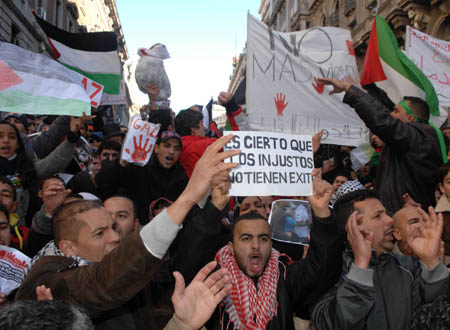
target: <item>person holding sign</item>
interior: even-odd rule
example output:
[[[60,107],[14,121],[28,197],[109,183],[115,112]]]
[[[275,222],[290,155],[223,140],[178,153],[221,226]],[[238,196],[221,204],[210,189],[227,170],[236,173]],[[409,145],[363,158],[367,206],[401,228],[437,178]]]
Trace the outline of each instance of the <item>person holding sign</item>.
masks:
[[[142,290],[159,270],[163,258],[176,236],[188,212],[206,195],[212,180],[218,173],[226,172],[230,169],[236,167],[236,163],[223,163],[224,159],[237,155],[240,151],[219,152],[233,136],[229,135],[220,139],[207,149],[195,167],[189,182],[182,194],[171,206],[157,216],[139,232],[132,233],[119,244],[119,236],[113,229],[113,220],[111,214],[100,203],[93,201],[75,201],[64,205],[53,216],[55,244],[60,251],[55,255],[40,257],[33,266],[16,294],[16,300],[35,299],[36,286],[43,284],[51,290],[54,299],[62,299],[83,307],[99,328],[123,309],[119,309]],[[131,327],[144,328],[151,324],[153,316],[138,309],[122,324],[115,323],[106,329],[123,329]],[[180,282],[175,290],[182,295]]]
[[[319,78],[319,82],[333,87],[329,94],[345,92],[343,102],[354,108],[356,112],[370,130],[386,144],[382,151],[377,168],[376,183],[375,188],[380,195],[380,199],[391,215],[404,206],[402,196],[408,192],[412,199],[421,204],[424,209],[435,205],[434,184],[437,172],[442,163],[447,161],[447,154],[444,139],[439,129],[435,129],[429,121],[430,111],[426,102],[420,98],[409,96],[396,105],[392,113],[382,104],[372,97],[350,83],[342,80],[327,78]]]
[[[109,196],[121,193],[125,194],[137,203],[137,216],[142,224],[148,223],[148,209],[150,202],[159,198],[164,197],[172,201],[176,200],[186,186],[188,178],[184,170],[179,161],[182,145],[182,139],[176,132],[170,131],[164,131],[156,142],[154,153],[146,166],[142,167],[132,164],[128,164],[122,160],[117,159],[116,161],[103,163],[101,169],[95,177],[95,181],[98,186],[105,194]]]
[[[219,265],[229,271],[233,287],[231,292],[222,302],[211,318],[204,326],[208,329],[218,329],[223,324],[229,329],[294,329],[293,317],[294,313],[303,318],[308,318],[308,310],[315,301],[334,284],[338,278],[341,265],[342,242],[328,206],[331,195],[331,185],[318,178],[314,178],[314,195],[309,197],[314,216],[311,232],[310,249],[306,259],[293,263],[279,252],[272,248],[271,231],[266,218],[257,213],[247,213],[234,220],[231,240],[217,252],[215,258]],[[179,251],[185,251],[184,265],[178,265],[184,275],[183,269],[193,274],[198,268],[189,270],[189,267],[198,267],[197,261],[210,252],[211,242],[221,241],[224,234],[221,228],[221,217],[198,217],[186,225],[184,245]],[[229,177],[226,172],[221,178],[216,177],[211,186],[212,203],[218,207],[226,205],[229,198],[227,194],[230,187]],[[196,249],[194,254],[190,249]]]

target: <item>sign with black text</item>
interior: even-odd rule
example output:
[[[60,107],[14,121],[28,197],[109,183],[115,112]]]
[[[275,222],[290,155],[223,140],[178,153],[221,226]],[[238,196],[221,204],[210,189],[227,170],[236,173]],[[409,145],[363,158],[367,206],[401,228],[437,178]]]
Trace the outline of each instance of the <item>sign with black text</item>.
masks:
[[[264,196],[271,195],[294,196],[307,196],[312,194],[312,183],[311,172],[314,167],[311,136],[285,134],[270,132],[248,131],[227,131],[224,135],[232,133],[234,138],[224,147],[225,150],[240,149],[240,154],[224,161],[229,162],[236,162],[241,165],[231,171],[230,178],[232,185],[230,196]]]

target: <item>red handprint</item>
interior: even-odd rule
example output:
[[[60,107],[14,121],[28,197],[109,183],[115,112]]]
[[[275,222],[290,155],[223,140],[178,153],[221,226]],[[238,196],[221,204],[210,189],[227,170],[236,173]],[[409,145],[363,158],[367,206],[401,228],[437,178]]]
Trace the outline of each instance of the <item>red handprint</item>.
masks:
[[[277,111],[277,115],[279,116],[283,116],[283,112],[287,105],[288,105],[287,101],[285,104],[286,97],[285,99],[285,94],[281,93],[277,93],[276,97],[274,97],[274,100]]]
[[[142,141],[143,137],[141,134],[139,137],[139,145],[138,145],[136,140],[136,136],[133,136],[134,148],[133,154],[131,154],[129,148],[125,149],[125,153],[126,152],[131,155],[133,161],[136,162],[141,162],[145,160],[147,155],[152,149],[153,145],[151,144],[148,149],[149,150],[145,150],[150,139],[148,137],[146,140],[144,146],[142,146]]]
[[[318,82],[318,80],[315,76],[314,79],[316,83],[317,84],[312,83],[312,84],[315,89],[319,94],[323,94],[324,89],[324,85]]]

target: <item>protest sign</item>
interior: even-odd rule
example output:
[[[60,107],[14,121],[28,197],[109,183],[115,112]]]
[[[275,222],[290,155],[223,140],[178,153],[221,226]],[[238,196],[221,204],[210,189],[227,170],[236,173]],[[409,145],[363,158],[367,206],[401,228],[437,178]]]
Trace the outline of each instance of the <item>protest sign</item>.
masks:
[[[6,246],[0,245],[0,292],[1,292],[7,295],[13,290],[20,286],[23,280],[24,276],[24,272],[30,263],[31,259],[18,250]]]
[[[351,166],[354,171],[357,172],[365,165],[369,162],[371,158],[375,151],[375,149],[368,143],[364,143],[359,146],[351,151],[350,156],[351,162]]]
[[[127,104],[126,87],[126,83],[122,80],[121,79],[120,85],[120,89],[119,94],[109,94],[104,92],[101,98],[100,105],[118,105]]]
[[[148,162],[153,151],[160,127],[160,124],[153,124],[142,120],[140,115],[135,115],[130,122],[127,134],[122,147],[121,158],[129,163],[133,163],[139,166],[145,166]]]
[[[450,42],[435,38],[420,31],[407,26],[406,33],[406,54],[423,72],[429,79],[435,89],[437,95],[441,106],[450,106]]]
[[[94,107],[98,107],[102,98],[103,90],[103,86],[92,80],[86,77],[83,77],[81,81],[81,82],[89,97],[91,101],[91,105]]]
[[[305,245],[309,245],[308,237],[312,223],[312,215],[310,203],[306,201],[286,199],[280,199],[272,202],[271,212],[268,219],[271,229],[272,238],[276,240],[288,243]]]
[[[234,135],[232,140],[225,146],[223,150],[240,149],[242,153],[226,160],[228,162],[236,162],[241,165],[231,171],[230,176],[232,187],[229,195],[236,196],[264,196],[271,195],[294,196],[306,196],[312,194],[312,183],[311,172],[314,167],[311,136],[302,136],[269,132],[247,131],[234,131],[232,132],[224,132],[224,135],[231,133]]]
[[[0,42],[0,111],[29,114],[65,115],[80,116],[84,113],[90,115],[91,110],[90,99],[82,84],[83,76],[42,54],[38,54],[8,43]]]
[[[305,135],[312,135],[323,129],[322,142],[335,144],[356,146],[368,140],[368,130],[364,124],[350,107],[342,103],[344,93],[329,95],[330,87],[318,83],[316,79],[320,77],[331,78],[339,78],[348,75],[357,79],[358,75],[350,31],[331,27],[315,27],[307,30],[285,33],[274,31],[249,14],[248,19],[247,54],[246,101],[248,119],[251,130],[260,130]]]

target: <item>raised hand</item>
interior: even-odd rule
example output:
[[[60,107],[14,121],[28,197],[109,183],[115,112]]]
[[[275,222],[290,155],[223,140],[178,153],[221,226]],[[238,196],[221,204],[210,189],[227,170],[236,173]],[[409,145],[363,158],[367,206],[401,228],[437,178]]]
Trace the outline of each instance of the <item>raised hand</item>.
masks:
[[[224,106],[230,102],[232,98],[233,97],[231,93],[227,92],[221,92],[218,97],[219,104],[223,106]]]
[[[226,170],[219,173],[213,177],[211,184],[211,201],[217,209],[222,210],[227,204],[230,198],[228,195],[229,191],[231,188],[231,182],[229,176],[230,170]]]
[[[71,189],[65,189],[64,184],[60,180],[54,179],[56,180],[51,179],[53,180],[49,180],[49,183],[45,185],[40,193],[40,196],[44,204],[44,210],[47,215],[52,216],[56,210],[64,201],[71,192]]]
[[[207,192],[213,178],[222,171],[234,168],[239,165],[236,163],[224,163],[223,160],[236,155],[240,153],[240,150],[231,150],[220,152],[227,143],[232,140],[232,135],[231,134],[221,137],[207,148],[197,163],[192,174],[184,193],[190,193],[194,198],[196,203],[202,199]]]
[[[323,130],[322,130],[312,136],[313,153],[314,154],[319,150],[321,143],[321,139],[323,134]]]
[[[286,98],[284,93],[277,93],[276,97],[274,97],[274,100],[277,111],[277,115],[279,116],[283,116],[283,112],[286,107],[288,104],[288,102],[285,103]]]
[[[422,219],[421,225],[419,229],[420,237],[407,237],[407,242],[415,254],[429,269],[433,269],[440,261],[439,257],[441,237],[443,228],[443,220],[442,213],[436,214],[433,207],[429,207],[429,213],[425,212],[420,208],[416,208]]]
[[[345,91],[347,91],[351,85],[351,84],[345,81],[340,80],[332,78],[318,78],[317,77],[316,82],[325,85],[331,85],[333,86],[333,90],[329,92],[330,95],[338,93]]]
[[[346,225],[347,237],[348,242],[349,242],[355,257],[354,258],[354,263],[357,267],[362,268],[368,268],[369,266],[372,252],[373,234],[366,229],[360,225],[362,215],[359,215],[355,210],[349,218]]]
[[[319,217],[325,218],[331,215],[331,213],[328,206],[331,198],[332,192],[332,185],[321,178],[320,171],[319,169],[314,169],[311,174],[314,177],[313,182],[313,195],[307,197],[307,199],[310,203],[314,214]]]
[[[158,85],[151,83],[147,88],[147,93],[151,96],[156,96],[160,93],[160,89],[159,89]]]
[[[45,285],[41,285],[37,287],[36,288],[36,296],[38,301],[44,301],[53,300],[53,295],[52,297],[51,289],[46,287]]]
[[[88,116],[83,112],[82,116],[78,117],[71,117],[70,119],[69,126],[69,130],[74,133],[77,134],[79,133],[80,129],[84,124],[90,120],[91,120],[96,117],[96,115]]]
[[[135,162],[141,162],[145,160],[147,156],[147,155],[152,149],[153,145],[151,143],[150,145],[147,150],[146,150],[148,143],[151,139],[147,138],[144,145],[142,147],[142,141],[143,137],[141,134],[139,137],[139,144],[137,144],[136,136],[133,136],[134,150],[132,154],[131,153],[129,149],[127,147],[125,150],[126,153],[131,154],[132,160]]]
[[[202,268],[186,289],[183,276],[178,272],[174,272],[174,276],[176,281],[172,300],[175,312],[175,320],[178,326],[184,330],[196,330],[201,328],[211,316],[217,306],[229,293],[232,287],[230,278],[226,269],[221,269],[216,271],[209,275],[213,271],[218,262],[212,261]]]

